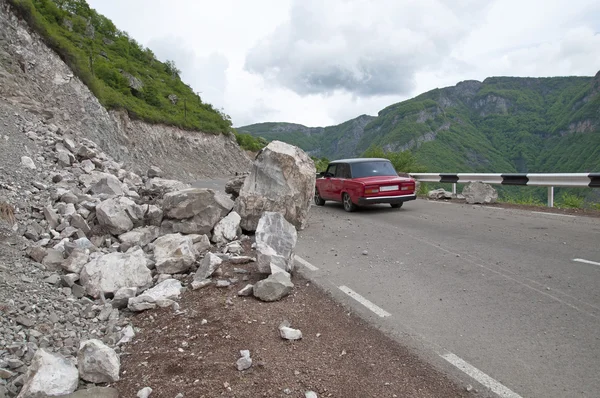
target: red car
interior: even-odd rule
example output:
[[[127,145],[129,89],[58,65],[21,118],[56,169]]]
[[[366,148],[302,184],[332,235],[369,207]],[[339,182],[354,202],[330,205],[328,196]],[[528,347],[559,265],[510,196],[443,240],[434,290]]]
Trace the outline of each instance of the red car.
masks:
[[[400,177],[389,160],[381,158],[358,158],[332,161],[325,172],[321,172],[316,180],[316,185],[314,201],[316,205],[321,206],[325,204],[327,200],[342,202],[345,210],[351,212],[355,210],[357,206],[386,203],[390,204],[392,208],[400,208],[404,202],[416,199],[415,188],[415,179],[408,177]]]

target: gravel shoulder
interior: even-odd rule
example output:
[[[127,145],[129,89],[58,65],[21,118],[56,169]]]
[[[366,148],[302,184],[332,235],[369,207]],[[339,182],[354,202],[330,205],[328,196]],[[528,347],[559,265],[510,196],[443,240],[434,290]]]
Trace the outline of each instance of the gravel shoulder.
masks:
[[[152,398],[173,397],[180,393],[187,397],[304,397],[305,391],[314,391],[321,397],[462,397],[473,396],[430,365],[347,309],[307,279],[295,276],[293,293],[279,302],[263,303],[251,297],[239,297],[236,292],[246,284],[242,281],[227,288],[210,287],[184,293],[177,313],[170,308],[147,311],[132,318],[137,333],[133,343],[124,348],[121,380],[115,385],[121,396],[134,396],[142,387],[153,387]],[[302,340],[288,341],[280,337],[278,327],[285,320],[289,321],[292,328],[301,329]],[[253,361],[252,368],[239,372],[235,366],[241,350],[249,350]],[[223,278],[234,277],[233,265],[225,262],[221,266]],[[250,272],[247,276],[250,284],[260,279],[260,274]],[[251,272],[256,265],[249,264],[244,267]]]

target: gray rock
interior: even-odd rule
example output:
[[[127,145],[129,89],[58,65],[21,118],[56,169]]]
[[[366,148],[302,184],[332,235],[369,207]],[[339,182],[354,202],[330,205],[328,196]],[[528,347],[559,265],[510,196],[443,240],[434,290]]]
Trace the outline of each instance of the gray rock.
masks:
[[[29,249],[28,254],[30,258],[39,263],[41,263],[46,255],[47,255],[47,251],[45,248],[38,246],[34,246]]]
[[[462,194],[468,204],[473,204],[477,203],[480,204],[486,204],[495,203],[498,197],[497,191],[489,184],[484,183],[480,182],[472,182],[463,188]]]
[[[99,224],[112,234],[119,235],[129,231],[133,229],[135,225],[134,222],[139,223],[143,222],[143,209],[130,199],[125,197],[119,197],[106,200],[96,207],[96,213]]]
[[[33,170],[36,170],[36,168],[35,164],[31,158],[27,156],[22,156],[21,159],[21,165],[26,168]]]
[[[147,173],[148,178],[163,177],[164,174],[162,170],[159,168],[155,166],[151,166],[148,170]]]
[[[250,351],[248,350],[240,350],[240,354],[241,356],[242,357],[237,360],[236,365],[238,370],[241,371],[249,369],[252,365],[252,360],[250,356]]]
[[[314,163],[306,153],[299,148],[279,141],[271,141],[257,156],[250,174],[245,180],[235,204],[234,210],[242,217],[241,226],[244,230],[252,231],[256,230],[260,218],[265,211],[278,212],[282,213],[287,221],[299,229],[303,229],[306,225],[309,211],[314,194],[316,175]]]
[[[79,158],[84,159],[91,159],[97,156],[97,155],[96,151],[92,148],[84,145],[81,145],[77,150],[76,154]]]
[[[123,189],[121,183],[118,178],[111,174],[105,173],[97,173],[102,176],[97,182],[90,186],[88,192],[92,194],[97,195],[103,194],[116,196],[123,195]]]
[[[215,225],[211,240],[215,243],[219,244],[228,242],[234,240],[241,234],[241,230],[240,225],[241,217],[234,210],[222,219]]]
[[[84,171],[89,174],[90,173],[95,170],[96,167],[94,163],[88,159],[81,161],[81,166]]]
[[[63,263],[64,259],[62,251],[54,249],[47,249],[47,255],[43,259],[41,263],[50,269],[54,270],[58,269],[61,265]]]
[[[193,238],[179,234],[169,234],[160,237],[152,244],[157,270],[161,273],[166,273],[171,274],[184,272],[190,269],[194,263],[198,254],[193,245]]]
[[[159,237],[160,233],[160,228],[155,226],[148,226],[146,227],[140,227],[132,230],[123,234],[119,235],[119,240],[123,243],[129,243],[133,245],[139,245],[141,248],[152,242]]]
[[[67,258],[66,260],[62,261],[61,265],[62,269],[70,273],[74,273],[79,274],[83,268],[85,264],[89,262],[89,250],[76,248],[72,250],[71,254]]]
[[[143,388],[137,392],[136,396],[139,398],[148,398],[152,392],[153,391],[152,388],[149,387],[145,387]]]
[[[59,166],[64,167],[69,167],[74,161],[75,160],[73,154],[71,154],[65,151],[61,151],[57,153],[57,162]]]
[[[171,180],[155,177],[147,180],[145,185],[145,189],[152,192],[160,193],[164,193],[181,190],[185,189],[190,187],[190,185],[176,180]]]
[[[293,253],[297,240],[297,235],[296,228],[286,220],[282,214],[274,212],[265,212],[259,220],[256,230],[256,239],[257,263],[259,272],[264,273],[271,273],[273,265],[284,270],[292,272],[294,263],[293,258]]]
[[[300,330],[291,328],[289,322],[285,321],[279,326],[279,330],[281,338],[288,340],[297,340],[302,339],[302,333]]]
[[[135,332],[132,326],[131,325],[127,325],[122,331],[120,340],[117,343],[117,345],[121,345],[126,344],[132,341],[135,336]]]
[[[110,387],[92,387],[85,389],[79,390],[71,394],[60,397],[63,398],[119,398],[118,390],[114,388]]]
[[[76,204],[79,202],[79,198],[74,193],[69,191],[70,192],[67,192],[60,197],[60,201],[66,203],[71,203]]]
[[[253,285],[251,284],[247,284],[245,287],[238,291],[238,296],[249,296],[253,294]]]
[[[81,342],[77,357],[80,377],[84,380],[94,383],[109,383],[119,381],[120,359],[114,350],[107,346],[99,340],[95,339],[85,341]]]
[[[233,201],[225,195],[211,189],[201,188],[190,188],[182,190],[168,193],[164,196],[163,207],[165,216],[169,218],[180,219],[186,219],[196,217],[195,222],[202,226],[205,230],[196,232],[199,234],[206,234],[210,232],[221,218],[227,215],[233,206]]]
[[[210,252],[201,260],[200,265],[194,276],[194,280],[198,281],[210,278],[218,267],[222,262],[221,258]]]
[[[146,291],[139,296],[130,298],[128,302],[128,308],[133,311],[139,311],[152,308],[155,303],[159,305],[161,301],[178,299],[181,293],[182,285],[177,279],[167,279],[157,285],[153,288]]]
[[[216,285],[216,287],[221,288],[229,287],[231,284],[231,282],[227,280],[217,280]]]
[[[50,396],[60,396],[69,394],[75,391],[78,387],[79,373],[74,364],[58,354],[50,353],[41,347],[35,354],[25,377],[25,381],[18,398],[36,398]]]
[[[86,220],[79,214],[73,214],[70,221],[71,225],[75,228],[80,229],[83,233],[87,235],[90,234],[91,230]]]
[[[437,189],[429,191],[427,195],[429,199],[450,199],[454,198],[452,193],[447,191],[442,188]]]
[[[253,292],[254,296],[261,300],[266,302],[277,301],[288,295],[292,290],[294,286],[288,273],[282,272],[278,272],[270,275],[269,277],[258,282],[254,285]]]
[[[89,295],[96,298],[102,293],[114,293],[124,287],[143,287],[152,284],[152,276],[150,271],[147,266],[147,260],[142,249],[138,249],[127,253],[119,253],[117,252],[103,255],[94,259],[85,265],[80,276],[80,280]]]
[[[198,254],[200,254],[204,252],[210,248],[211,244],[209,239],[207,235],[203,234],[198,237],[200,238],[194,239],[194,247]]]
[[[124,287],[117,290],[113,297],[112,306],[119,309],[126,308],[128,304],[129,299],[134,297],[137,295],[138,289],[137,287]]]
[[[59,225],[60,221],[58,215],[50,205],[49,205],[45,207],[44,206],[43,212],[45,217],[49,224],[50,228],[55,228]]]
[[[231,179],[226,183],[225,188],[225,192],[230,195],[235,199],[237,198],[246,178],[247,178],[247,174],[237,176]]]
[[[197,290],[208,286],[213,282],[209,279],[204,279],[206,280],[197,280],[199,281],[194,280],[191,284],[192,290]]]

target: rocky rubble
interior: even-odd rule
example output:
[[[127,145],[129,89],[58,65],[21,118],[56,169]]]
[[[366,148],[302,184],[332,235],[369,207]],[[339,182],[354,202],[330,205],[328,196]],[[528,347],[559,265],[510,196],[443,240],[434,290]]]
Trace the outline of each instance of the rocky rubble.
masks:
[[[178,309],[176,301],[188,287],[198,289],[212,284],[227,287],[238,282],[239,278],[213,280],[212,276],[220,276],[219,266],[224,259],[236,265],[256,261],[256,257],[242,256],[242,245],[238,239],[251,239],[242,235],[242,217],[233,210],[235,203],[224,194],[210,189],[191,188],[180,181],[162,179],[160,170],[152,167],[144,177],[126,170],[91,141],[68,134],[58,127],[41,128],[27,124],[22,133],[41,150],[30,158],[36,167],[26,160],[21,167],[25,174],[2,184],[0,198],[15,205],[17,224],[11,229],[12,235],[0,243],[0,313],[0,359],[0,397],[32,397],[65,394],[100,383],[110,383],[119,379],[119,354],[135,334],[127,318],[133,313],[159,307]],[[263,301],[279,300],[291,292],[294,286],[291,280],[293,251],[296,241],[296,229],[281,213],[260,211],[256,227],[258,271],[272,274],[268,278],[242,288],[239,295],[252,295]],[[240,367],[252,362],[243,352]],[[305,201],[301,197],[293,208],[300,209]],[[60,368],[63,376],[53,381]]]

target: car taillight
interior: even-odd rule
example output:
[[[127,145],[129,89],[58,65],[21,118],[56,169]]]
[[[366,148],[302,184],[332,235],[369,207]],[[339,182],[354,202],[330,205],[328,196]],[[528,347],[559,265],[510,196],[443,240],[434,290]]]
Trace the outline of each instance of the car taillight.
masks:
[[[415,187],[416,186],[412,183],[407,183],[409,184],[403,184],[400,189],[403,191],[414,191]]]
[[[375,194],[379,193],[379,187],[375,186],[368,186],[366,187],[365,188],[365,194]]]

